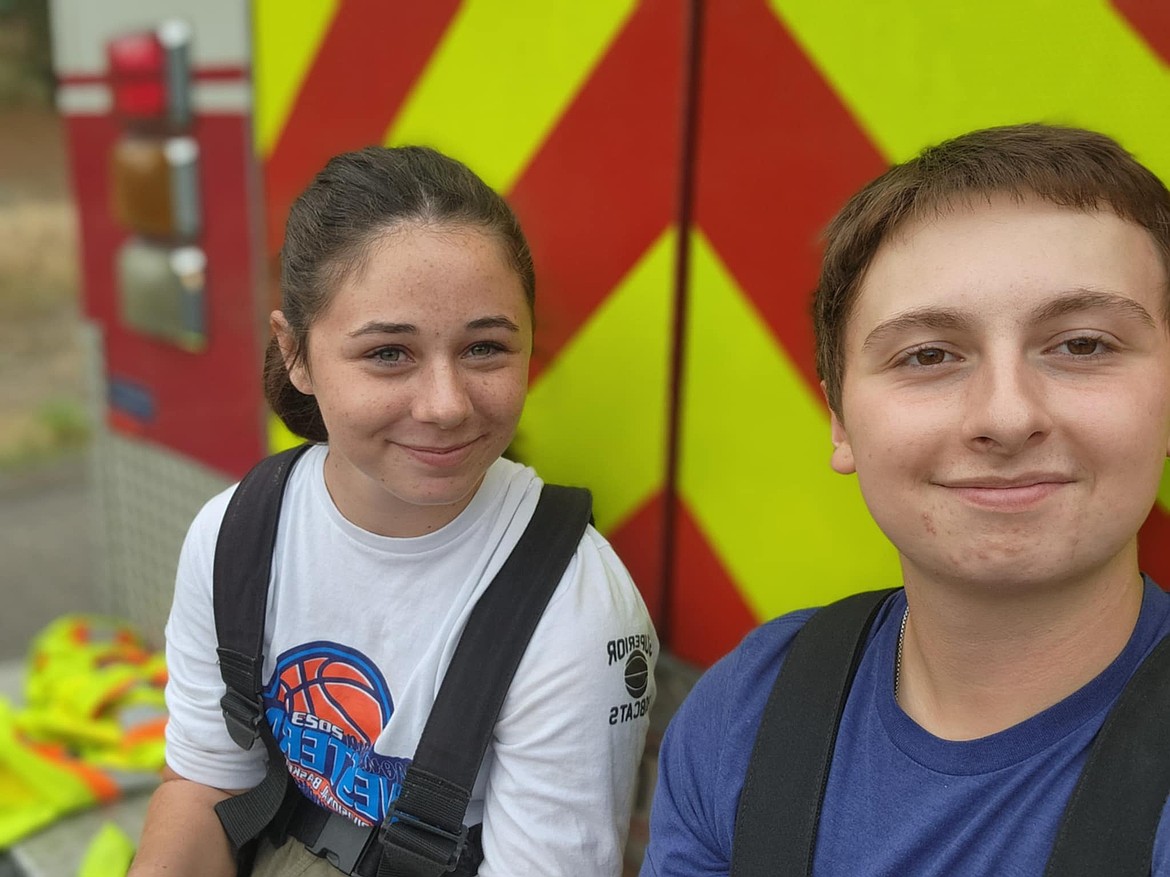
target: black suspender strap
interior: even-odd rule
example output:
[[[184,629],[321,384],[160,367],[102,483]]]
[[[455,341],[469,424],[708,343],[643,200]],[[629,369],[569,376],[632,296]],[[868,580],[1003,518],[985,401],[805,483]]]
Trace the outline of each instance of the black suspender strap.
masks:
[[[1085,766],[1067,805],[1045,873],[1046,877],[1096,877],[1105,873],[1119,877],[1147,877],[1151,872],[1155,834],[1170,791],[1170,761],[1167,738],[1170,727],[1170,637],[1164,638],[1150,653],[1127,684],[1094,741]]]
[[[761,718],[738,807],[732,852],[731,877],[807,877],[811,874],[817,829],[840,719],[867,640],[867,634],[891,589],[853,595],[816,611],[793,640],[782,665]]]
[[[811,877],[818,822],[841,715],[871,628],[882,603],[892,590],[859,594],[818,610],[792,642],[762,716],[739,804],[732,851],[731,877]],[[1066,807],[1044,877],[1148,877],[1151,871],[1155,835],[1170,792],[1170,757],[1165,735],[1170,725],[1170,635],[1157,645],[1130,679],[1091,746],[1085,766]]]
[[[447,670],[400,793],[378,832],[383,848],[378,877],[435,877],[455,868],[466,842],[465,812],[479,768],[493,734],[499,711],[527,645],[590,520],[591,499],[587,490],[545,485],[531,522],[489,587],[476,603]]]
[[[589,491],[545,484],[531,520],[511,554],[473,608],[446,673],[400,793],[380,826],[364,829],[333,813],[317,812],[295,787],[263,712],[261,692],[265,619],[272,555],[284,492],[293,466],[309,444],[262,460],[240,483],[227,507],[215,550],[213,599],[221,673],[228,690],[220,702],[230,735],[241,748],[250,749],[259,737],[268,749],[268,773],[256,788],[220,802],[215,808],[240,863],[240,874],[248,873],[255,840],[266,833],[283,840],[290,819],[311,850],[349,873],[385,877],[435,877],[444,873],[475,874],[479,855],[478,829],[462,825],[473,786],[510,684],[535,628],[573,556],[592,514]]]
[[[278,815],[292,783],[283,758],[264,718],[261,691],[264,631],[272,554],[285,487],[294,464],[311,445],[302,445],[262,460],[241,480],[225,512],[215,550],[213,601],[221,673],[227,689],[221,704],[228,731],[237,745],[249,750],[259,737],[268,749],[268,771],[260,784],[248,792],[222,800],[215,808],[238,859],[251,853],[248,847]],[[247,862],[241,862],[244,872],[249,868]]]

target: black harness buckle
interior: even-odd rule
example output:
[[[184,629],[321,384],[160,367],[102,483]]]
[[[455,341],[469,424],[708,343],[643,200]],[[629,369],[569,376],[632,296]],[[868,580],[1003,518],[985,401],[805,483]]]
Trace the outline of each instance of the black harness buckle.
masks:
[[[335,867],[347,874],[354,874],[370,840],[374,833],[372,827],[359,825],[351,820],[338,814],[331,814],[322,827],[315,841],[305,845],[309,852],[326,859]]]
[[[463,824],[457,834],[426,822],[407,812],[398,809],[398,798],[391,805],[378,831],[378,840],[385,847],[399,847],[424,857],[450,872],[456,869],[467,845],[469,828]],[[452,844],[452,850],[445,860],[430,838],[411,838],[415,833],[432,836]],[[394,838],[396,833],[408,841],[404,844]],[[436,858],[435,853],[440,853]]]
[[[229,688],[221,699],[220,703],[228,731],[233,741],[243,749],[251,749],[260,734],[259,728],[263,715],[263,708],[257,699],[250,699],[236,690]]]

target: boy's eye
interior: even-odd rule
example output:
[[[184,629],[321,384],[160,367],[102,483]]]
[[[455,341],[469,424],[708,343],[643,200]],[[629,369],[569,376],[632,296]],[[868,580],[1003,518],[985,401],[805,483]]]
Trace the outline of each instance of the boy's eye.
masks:
[[[917,350],[910,355],[915,365],[925,366],[937,365],[946,361],[947,352],[939,348],[928,347]]]
[[[1101,339],[1090,337],[1084,337],[1071,339],[1065,342],[1064,345],[1068,352],[1076,356],[1088,356],[1100,352],[1102,345]]]
[[[498,345],[490,342],[480,342],[470,346],[467,351],[471,356],[476,357],[488,356],[500,349]]]

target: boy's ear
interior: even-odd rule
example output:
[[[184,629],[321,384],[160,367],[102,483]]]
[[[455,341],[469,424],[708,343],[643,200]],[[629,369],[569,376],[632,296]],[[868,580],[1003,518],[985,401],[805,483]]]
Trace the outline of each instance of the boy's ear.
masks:
[[[856,473],[855,460],[849,438],[844,426],[835,412],[831,412],[831,437],[834,448],[831,458],[831,466],[835,472],[845,475]]]
[[[846,429],[840,417],[830,408],[831,441],[834,449],[831,456],[831,468],[836,472],[843,475],[854,474],[856,470],[853,453]],[[823,380],[820,385],[823,393],[825,392],[825,386]]]
[[[306,395],[313,395],[311,376],[305,364],[307,358],[303,355],[299,359],[294,355],[295,347],[294,336],[282,311],[276,310],[270,314],[270,326],[280,348],[283,361],[291,382],[296,389]]]

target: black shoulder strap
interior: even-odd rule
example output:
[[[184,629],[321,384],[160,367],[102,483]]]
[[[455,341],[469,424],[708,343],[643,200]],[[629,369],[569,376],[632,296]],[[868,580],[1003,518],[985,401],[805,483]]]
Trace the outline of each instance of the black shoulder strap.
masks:
[[[882,601],[891,591],[858,594],[818,611],[795,638],[779,674],[762,717],[739,806],[733,844],[732,877],[808,877],[811,873],[817,826],[841,713],[869,631]],[[1155,836],[1170,790],[1170,751],[1166,744],[1166,731],[1170,726],[1170,635],[1161,641],[1136,671],[1098,733],[1066,809],[1044,877],[1149,877]]]
[[[587,490],[545,484],[531,522],[496,577],[476,603],[447,670],[400,793],[378,834],[384,847],[378,877],[435,877],[453,868],[467,840],[463,820],[475,780],[508,689],[530,639],[590,520],[591,498]]]
[[[1085,766],[1067,805],[1045,873],[1046,877],[1092,877],[1105,874],[1121,877],[1148,877],[1151,872],[1155,834],[1170,791],[1170,749],[1166,738],[1170,723],[1170,637],[1164,638],[1150,653],[1127,684],[1092,745]]]
[[[442,683],[401,792],[378,832],[378,845],[350,831],[327,832],[348,846],[343,857],[365,873],[372,868],[368,853],[381,860],[377,865],[379,877],[423,877],[450,871],[467,847],[468,829],[462,824],[475,780],[507,691],[528,643],[592,516],[589,491],[546,484],[525,532],[472,611]],[[278,822],[298,799],[283,757],[263,716],[261,689],[265,616],[272,555],[285,487],[293,465],[308,445],[264,459],[243,479],[228,505],[216,547],[213,595],[221,670],[228,691],[221,702],[232,740],[246,749],[262,738],[269,751],[267,775],[256,788],[218,803],[216,811],[238,856],[274,822]]]
[[[249,750],[259,737],[269,750],[266,777],[253,790],[221,801],[215,808],[237,856],[275,819],[292,781],[268,724],[264,721],[261,694],[264,631],[271,563],[280,511],[287,482],[294,464],[311,445],[303,445],[261,460],[240,482],[230,501],[220,528],[214,559],[213,600],[221,675],[228,690],[220,702],[229,732],[237,745]]]
[[[738,807],[732,853],[731,877],[804,877],[811,874],[820,810],[836,740],[838,724],[871,627],[884,600],[894,591],[890,589],[853,595],[816,611],[794,639],[785,658],[761,718]]]

